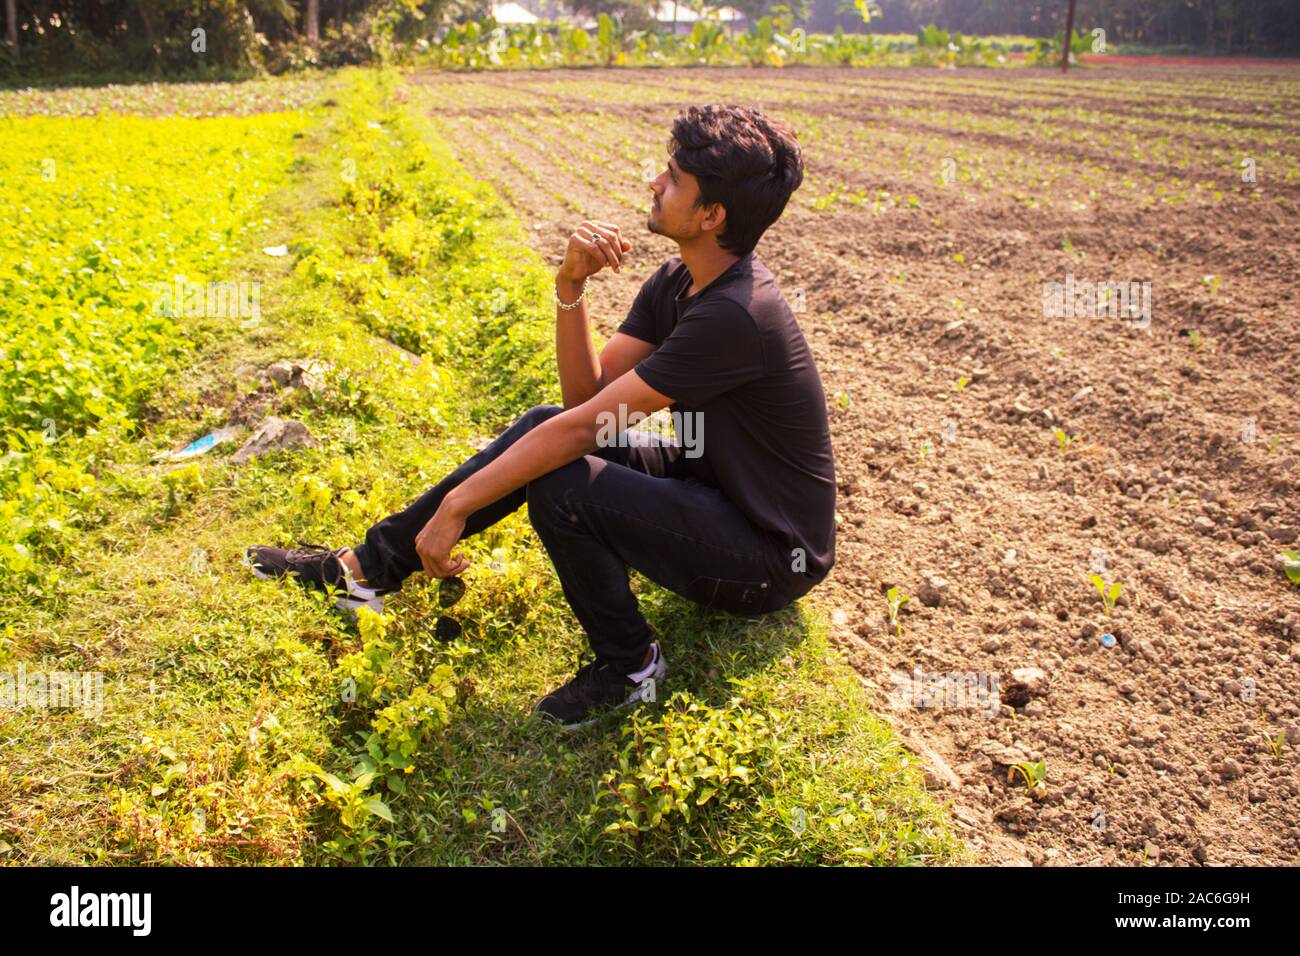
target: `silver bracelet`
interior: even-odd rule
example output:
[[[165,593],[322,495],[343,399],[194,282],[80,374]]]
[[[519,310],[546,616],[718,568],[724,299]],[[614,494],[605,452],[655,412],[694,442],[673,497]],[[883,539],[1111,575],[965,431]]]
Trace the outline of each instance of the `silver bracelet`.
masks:
[[[567,304],[560,300],[558,293],[558,283],[555,296],[556,303],[561,310],[571,310],[577,308],[584,298],[589,276],[584,278],[581,291],[579,296],[572,304]]]

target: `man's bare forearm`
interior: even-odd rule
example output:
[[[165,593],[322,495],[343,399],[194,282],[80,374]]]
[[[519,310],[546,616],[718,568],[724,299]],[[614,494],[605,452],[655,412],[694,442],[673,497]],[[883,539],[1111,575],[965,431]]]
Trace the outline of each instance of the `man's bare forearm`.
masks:
[[[463,517],[501,498],[531,481],[579,458],[597,448],[595,427],[588,421],[585,426],[570,413],[557,415],[540,424],[522,436],[493,461],[467,478],[445,496],[443,505],[453,513]]]
[[[592,341],[585,297],[575,308],[563,309],[557,306],[556,353],[563,403],[566,410],[580,405],[594,397],[603,387],[603,368]],[[564,304],[574,303],[585,288],[584,281],[607,266],[618,272],[622,255],[631,249],[631,244],[623,238],[616,225],[586,219],[570,237],[563,261],[557,272],[556,291]]]
[[[593,343],[588,320],[586,298],[573,309],[561,309],[557,304],[556,337],[556,354],[563,404],[566,409],[582,404],[596,394],[601,388],[602,368]],[[574,282],[559,274],[556,280],[557,292],[563,302],[573,302],[582,291],[582,281]]]

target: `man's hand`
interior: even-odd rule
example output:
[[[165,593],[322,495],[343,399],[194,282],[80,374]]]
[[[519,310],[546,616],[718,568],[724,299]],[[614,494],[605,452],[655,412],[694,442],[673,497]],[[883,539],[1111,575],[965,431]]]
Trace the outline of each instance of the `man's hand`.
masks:
[[[631,244],[622,237],[618,226],[598,221],[584,221],[570,237],[563,262],[557,278],[575,287],[607,265],[617,272],[621,271],[621,259],[624,253],[631,249]]]
[[[470,562],[461,553],[452,558],[450,551],[459,541],[465,526],[465,517],[454,508],[449,506],[445,497],[443,503],[417,536],[415,546],[426,573],[432,578],[443,578],[457,575],[470,566]]]

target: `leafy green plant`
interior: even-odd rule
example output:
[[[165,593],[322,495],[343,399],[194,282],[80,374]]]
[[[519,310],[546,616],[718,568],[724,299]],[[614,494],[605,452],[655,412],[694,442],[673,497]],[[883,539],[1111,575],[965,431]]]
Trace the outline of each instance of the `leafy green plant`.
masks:
[[[168,509],[173,512],[181,501],[194,497],[207,488],[202,471],[197,462],[190,462],[163,475],[162,481],[168,492]]]
[[[1039,789],[1045,786],[1045,782],[1047,769],[1045,761],[1030,762],[1026,761],[1011,766],[1008,771],[1008,783],[1013,782],[1017,774],[1019,774],[1026,789],[1031,792]]]
[[[875,0],[852,0],[852,2],[843,2],[837,8],[837,13],[842,14],[856,11],[864,25],[869,25],[874,17],[881,17],[881,8]]]
[[[364,607],[357,610],[357,624],[362,637],[363,650],[342,656],[334,671],[344,705],[376,706],[395,695],[398,699],[374,712],[369,732],[362,734],[362,751],[358,756],[350,779],[345,779],[300,756],[293,766],[299,778],[313,779],[325,785],[319,796],[336,811],[342,829],[329,844],[329,850],[346,858],[363,851],[378,835],[370,828],[371,816],[393,823],[393,814],[384,800],[370,791],[376,780],[382,780],[389,791],[400,796],[406,792],[405,776],[415,771],[415,758],[428,739],[450,724],[458,690],[450,664],[438,664],[428,680],[399,697],[400,688],[410,682],[409,668],[397,666],[398,644],[388,637],[390,618]]]
[[[1283,759],[1285,748],[1287,741],[1287,732],[1284,730],[1279,732],[1275,737],[1266,733],[1261,735],[1269,745],[1271,751],[1275,760],[1280,761]]]
[[[703,19],[698,19],[686,42],[686,49],[689,55],[698,62],[709,64],[724,51],[726,44],[726,37],[723,26],[720,21]]]
[[[427,683],[414,689],[407,697],[379,711],[372,724],[374,731],[367,748],[371,757],[377,759],[378,769],[394,769],[409,772],[413,767],[412,760],[425,741],[435,732],[449,725],[457,691],[450,665],[440,664]]]
[[[392,823],[394,819],[391,810],[382,799],[368,792],[376,776],[375,772],[367,771],[360,773],[352,780],[346,781],[337,776],[316,768],[312,772],[325,785],[324,798],[338,811],[340,820],[346,829],[355,830],[363,826],[371,815]]]
[[[357,612],[357,624],[363,645],[360,651],[351,652],[340,657],[336,665],[337,684],[346,704],[354,701],[379,703],[388,698],[390,684],[389,673],[392,659],[398,648],[387,636],[390,618],[367,607],[360,607]]]
[[[1064,430],[1059,427],[1053,427],[1052,431],[1056,439],[1058,451],[1064,454],[1071,449],[1075,442],[1079,440],[1082,436],[1078,434],[1071,436]]]
[[[590,42],[589,34],[583,29],[579,27],[575,27],[561,33],[561,44],[566,63],[573,65],[581,61],[585,52],[589,48]]]
[[[1284,572],[1291,583],[1300,584],[1300,550],[1284,549],[1277,557],[1282,563]]]
[[[777,26],[771,16],[765,16],[760,19],[744,34],[735,41],[745,56],[749,65],[756,67],[767,65],[781,66],[788,55],[788,41],[778,35]]]
[[[837,65],[846,66],[865,61],[870,62],[878,60],[884,51],[884,46],[869,34],[845,34],[842,26],[838,24],[829,39],[817,38],[810,38],[810,46],[821,61]],[[840,12],[848,9],[848,5],[843,5]]]
[[[1034,48],[1027,54],[1026,65],[1053,64],[1059,63],[1064,40],[1064,30],[1058,30],[1052,39],[1039,38],[1035,41]],[[1090,52],[1092,45],[1092,38],[1090,34],[1075,30],[1070,37],[1070,52],[1071,62],[1075,61],[1075,55]]]
[[[1107,586],[1104,580],[1101,576],[1094,574],[1088,577],[1100,595],[1105,613],[1109,616],[1112,612],[1123,588],[1121,582],[1116,582]]]
[[[689,693],[677,692],[660,711],[638,712],[623,732],[626,741],[619,754],[616,767],[603,776],[594,811],[612,807],[616,818],[605,827],[606,833],[636,836],[676,825],[689,825],[704,807],[725,807],[758,782],[759,775],[772,760],[769,743],[779,735],[782,716],[778,710],[763,714],[745,708],[739,698],[733,698],[722,710],[697,702]]]
[[[620,28],[608,13],[602,12],[598,16],[597,39],[597,47],[602,61],[607,67],[612,65],[622,58]]]

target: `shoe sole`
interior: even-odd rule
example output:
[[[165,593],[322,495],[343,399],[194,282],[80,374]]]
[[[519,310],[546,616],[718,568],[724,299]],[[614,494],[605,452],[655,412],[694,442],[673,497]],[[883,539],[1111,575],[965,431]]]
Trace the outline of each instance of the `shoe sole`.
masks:
[[[354,613],[361,607],[366,607],[378,614],[382,614],[384,609],[384,599],[381,595],[368,600],[348,597],[335,599],[335,607],[341,610],[350,611]]]
[[[358,608],[367,607],[377,613],[382,613],[384,608],[384,598],[380,596],[367,600],[346,596],[337,598],[334,605],[336,609],[353,612],[354,617]],[[245,549],[243,556],[245,564],[255,576],[263,580],[279,580],[289,575],[275,575],[262,571],[252,563],[249,554],[249,550]]]
[[[560,730],[570,732],[590,726],[601,721],[610,715],[626,709],[638,702],[644,702],[642,698],[642,685],[638,684],[636,688],[632,690],[627,700],[604,709],[598,714],[583,721],[565,724],[557,724]],[[653,679],[657,684],[662,681],[668,670],[666,662],[661,651],[660,656],[660,667],[646,680]]]

